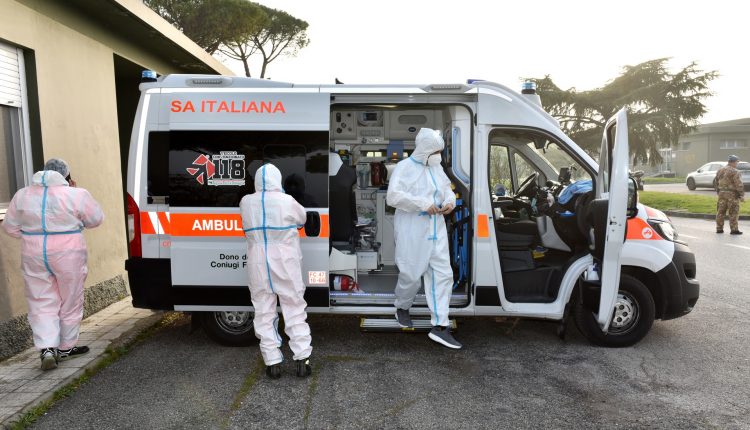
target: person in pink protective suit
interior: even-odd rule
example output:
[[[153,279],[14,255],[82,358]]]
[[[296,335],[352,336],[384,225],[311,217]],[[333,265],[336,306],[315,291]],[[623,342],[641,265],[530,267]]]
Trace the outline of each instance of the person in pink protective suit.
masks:
[[[9,235],[21,239],[22,268],[29,311],[28,317],[32,330],[35,347],[40,349],[41,366],[44,371],[56,368],[58,361],[88,352],[88,346],[77,346],[80,324],[83,316],[84,284],[87,274],[87,247],[81,230],[99,226],[103,220],[102,209],[87,190],[75,187],[75,182],[70,178],[68,165],[61,159],[51,159],[44,165],[44,170],[35,173],[31,185],[20,190],[15,194],[7,210],[2,226]]]
[[[283,193],[281,172],[271,163],[260,166],[255,175],[255,193],[244,196],[240,203],[242,222],[248,245],[247,257],[250,293],[255,312],[254,323],[256,335],[260,340],[260,348],[268,376],[275,379],[280,377],[283,358],[280,348],[282,340],[278,332],[277,296],[282,310],[286,333],[290,339],[290,347],[294,355],[297,376],[304,377],[311,375],[310,355],[312,350],[310,329],[306,321],[306,303],[303,297],[305,289],[301,269],[302,255],[300,247],[298,229],[303,227],[306,220],[306,210],[291,196]]]

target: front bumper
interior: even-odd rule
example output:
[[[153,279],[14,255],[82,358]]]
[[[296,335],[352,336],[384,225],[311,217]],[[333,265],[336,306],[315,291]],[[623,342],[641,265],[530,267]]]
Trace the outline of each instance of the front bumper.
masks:
[[[700,285],[696,277],[696,269],[695,256],[687,245],[675,241],[675,248],[672,262],[656,273],[664,292],[661,317],[664,320],[678,318],[691,312],[699,297]]]

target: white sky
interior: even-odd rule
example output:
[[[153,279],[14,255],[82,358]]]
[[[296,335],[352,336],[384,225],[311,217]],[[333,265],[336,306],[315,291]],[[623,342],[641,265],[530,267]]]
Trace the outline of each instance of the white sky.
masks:
[[[710,84],[715,95],[705,101],[709,111],[700,122],[705,123],[750,117],[750,42],[750,2],[725,0],[697,1],[649,0],[605,1],[571,0],[567,1],[417,0],[254,0],[264,5],[285,11],[309,23],[308,33],[311,43],[295,57],[281,57],[269,65],[268,78],[298,83],[333,83],[335,77],[346,83],[432,83],[465,82],[467,78],[482,78],[520,89],[521,77],[542,77],[548,73],[561,88],[593,89],[621,74],[622,67],[661,57],[673,57],[669,64],[674,70],[695,61],[702,70],[717,70],[721,75]],[[226,62],[238,74],[243,75],[242,66],[237,62]],[[258,62],[251,64],[251,71],[256,77],[260,70]]]

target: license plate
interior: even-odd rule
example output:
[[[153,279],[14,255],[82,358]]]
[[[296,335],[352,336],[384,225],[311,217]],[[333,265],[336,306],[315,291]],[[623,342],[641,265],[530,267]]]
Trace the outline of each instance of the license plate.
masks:
[[[327,275],[326,271],[308,271],[308,285],[327,285]]]

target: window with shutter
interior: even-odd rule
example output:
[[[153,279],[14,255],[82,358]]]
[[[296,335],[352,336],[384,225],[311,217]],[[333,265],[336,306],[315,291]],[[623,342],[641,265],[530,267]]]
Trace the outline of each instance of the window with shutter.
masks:
[[[26,185],[27,179],[31,174],[30,152],[27,145],[28,139],[25,124],[25,108],[24,104],[26,100],[23,51],[11,45],[0,43],[0,219],[2,219],[9,203],[16,191]]]

